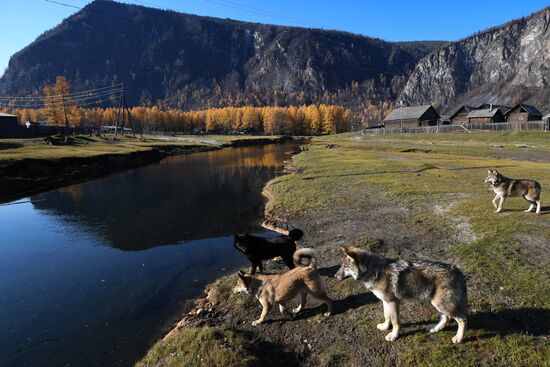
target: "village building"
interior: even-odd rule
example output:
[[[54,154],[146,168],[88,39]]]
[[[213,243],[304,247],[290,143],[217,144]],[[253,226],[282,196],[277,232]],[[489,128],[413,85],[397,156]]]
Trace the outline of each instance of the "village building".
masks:
[[[546,115],[541,119],[546,123],[547,128],[550,128],[550,113]]]
[[[503,115],[508,111],[510,110],[510,107],[508,106],[490,103],[484,103],[477,106],[473,107],[474,109],[479,110],[488,109],[490,110],[495,109],[495,108],[500,110],[500,111]]]
[[[422,105],[424,106],[402,107],[392,110],[384,120],[384,126],[387,128],[398,128],[402,127],[405,128],[431,126],[437,126],[440,117],[438,113],[432,105]]]
[[[472,106],[463,105],[451,110],[448,114],[448,118],[450,122],[450,124],[454,125],[458,125],[468,123],[469,121],[467,117],[468,114],[472,111],[476,109]]]
[[[18,116],[0,112],[0,138],[7,138],[18,137],[20,129],[18,122]]]
[[[505,122],[505,118],[504,115],[499,108],[493,108],[491,109],[484,109],[474,110],[468,113],[467,118],[469,123],[494,123]]]
[[[524,104],[518,104],[506,112],[505,116],[507,122],[519,122],[536,121],[540,121],[542,118],[542,113],[535,107],[530,105]]]

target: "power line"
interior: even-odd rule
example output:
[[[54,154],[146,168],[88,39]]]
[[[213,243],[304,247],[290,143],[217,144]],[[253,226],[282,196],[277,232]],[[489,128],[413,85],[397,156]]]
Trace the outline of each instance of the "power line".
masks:
[[[47,2],[56,4],[61,5],[67,7],[78,9],[82,9],[84,8],[73,5],[65,3],[52,0],[44,0]]]
[[[0,103],[7,104],[12,104],[31,105],[41,103],[46,99],[51,100],[56,103],[63,101],[63,100],[68,101],[88,99],[106,95],[115,94],[122,91],[122,88],[115,89],[107,90],[102,92],[96,93],[85,94],[77,96],[72,96],[64,95],[52,96],[46,95],[35,100],[21,101],[14,100],[0,101]]]
[[[52,95],[47,98],[55,97],[69,97],[83,95],[91,93],[95,93],[103,90],[112,89],[118,89],[122,88],[122,83],[118,83],[110,86],[100,87],[87,90],[78,92],[71,93],[64,95]],[[41,96],[3,96],[5,97],[0,96],[0,100],[41,100],[45,97]]]
[[[82,103],[66,104],[65,106],[66,108],[70,108],[77,107],[77,108],[89,106],[96,104],[98,105],[102,103],[109,102],[113,102],[117,100],[119,98],[109,98],[107,99],[103,99],[91,101],[86,103]],[[48,107],[28,108],[29,109],[36,109],[42,112],[45,111],[59,110],[62,106],[54,106],[52,107]],[[16,106],[15,110],[26,109],[22,107],[17,108]],[[12,106],[5,106],[1,108],[9,108]]]
[[[290,21],[296,24],[300,25],[304,24],[308,24],[315,27],[323,28],[325,27],[320,24],[301,19],[288,16],[283,14],[277,13],[271,11],[258,8],[228,0],[204,0],[211,3],[249,12],[254,14],[261,15],[283,20]]]

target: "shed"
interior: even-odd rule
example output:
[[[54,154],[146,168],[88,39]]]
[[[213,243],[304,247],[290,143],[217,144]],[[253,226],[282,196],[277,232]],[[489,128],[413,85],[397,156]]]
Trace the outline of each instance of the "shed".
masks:
[[[486,109],[474,110],[467,114],[467,118],[469,123],[496,123],[505,121],[504,115],[499,108],[495,108],[491,109]]]
[[[452,110],[448,112],[450,122],[451,124],[456,125],[464,124],[469,122],[467,116],[470,112],[476,109],[475,107],[466,105],[461,105]]]
[[[439,117],[440,117],[438,113],[432,105],[422,105],[424,106],[402,107],[392,110],[384,120],[384,126],[387,128],[411,127],[428,126],[434,126],[438,124]]]
[[[549,128],[550,126],[550,113],[546,115],[542,118],[543,122],[545,122]]]
[[[512,108],[508,111],[507,111],[505,115],[507,122],[517,122],[536,121],[540,121],[542,118],[542,113],[535,107],[531,105],[523,104],[518,104]]]
[[[19,137],[20,129],[18,122],[18,116],[0,112],[0,138],[8,138]]]

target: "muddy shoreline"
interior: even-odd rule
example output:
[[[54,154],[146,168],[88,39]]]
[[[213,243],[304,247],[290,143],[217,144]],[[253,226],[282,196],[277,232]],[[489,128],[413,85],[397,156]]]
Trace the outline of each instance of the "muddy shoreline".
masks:
[[[138,168],[146,165],[159,162],[163,159],[170,156],[217,150],[229,147],[237,147],[283,143],[294,140],[294,138],[284,136],[272,139],[266,138],[236,140],[219,146],[211,145],[197,145],[193,146],[167,145],[156,147],[143,151],[137,151],[127,154],[106,154],[90,157],[71,157],[56,159],[23,159],[8,163],[0,167],[0,203],[4,203],[57,188],[107,176],[111,174]]]

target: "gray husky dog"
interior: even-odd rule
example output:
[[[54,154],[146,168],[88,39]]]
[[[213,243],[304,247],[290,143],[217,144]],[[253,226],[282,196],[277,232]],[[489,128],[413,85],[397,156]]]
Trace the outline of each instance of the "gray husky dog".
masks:
[[[366,252],[351,246],[342,247],[345,254],[342,264],[335,276],[341,280],[350,276],[359,281],[363,282],[368,290],[372,291],[375,296],[382,301],[385,321],[376,327],[381,330],[389,330],[391,320],[392,331],[384,338],[388,341],[393,341],[398,337],[400,325],[399,308],[400,302],[407,299],[418,298],[430,299],[431,303],[441,315],[440,320],[436,325],[429,329],[432,334],[444,328],[450,318],[454,318],[458,324],[458,331],[452,339],[452,343],[460,343],[463,339],[466,326],[467,310],[467,291],[465,279],[459,269],[452,265],[437,262],[392,260]]]
[[[536,214],[540,213],[541,207],[540,195],[541,193],[541,185],[536,181],[528,179],[512,179],[504,176],[497,171],[489,169],[488,171],[488,175],[484,182],[491,185],[496,195],[492,202],[495,208],[497,213],[501,212],[504,203],[507,197],[522,197],[530,203],[530,207],[524,212],[531,212],[536,207]],[[499,203],[496,201],[500,199]]]

